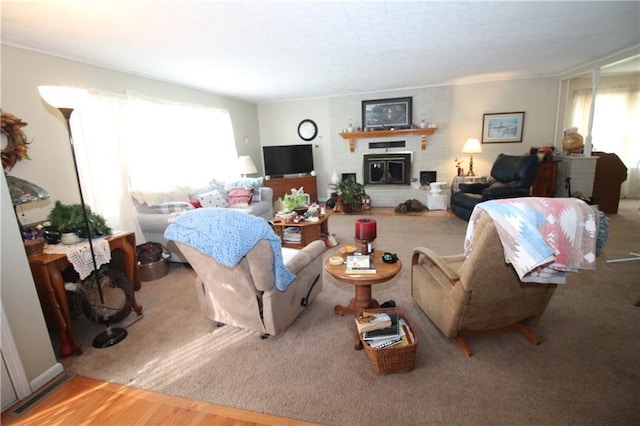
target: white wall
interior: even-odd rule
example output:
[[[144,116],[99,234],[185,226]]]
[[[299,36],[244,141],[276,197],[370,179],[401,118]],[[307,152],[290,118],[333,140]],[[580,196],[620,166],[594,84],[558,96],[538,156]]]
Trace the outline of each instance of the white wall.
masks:
[[[0,172],[1,178],[1,202],[0,257],[1,261],[0,270],[1,298],[18,351],[28,380],[32,381],[51,369],[57,363],[50,340],[25,252],[23,246],[4,174]]]
[[[317,181],[318,189],[328,186],[330,176],[326,176],[326,171],[331,162],[331,133],[328,103],[327,98],[309,100],[261,104],[258,108],[258,114],[260,125],[260,141],[262,146],[305,144],[309,143],[313,144],[314,167],[317,173]],[[298,135],[297,131],[299,123],[305,119],[311,119],[318,125],[318,135],[312,142],[303,141]],[[262,152],[259,157],[254,159],[257,165],[263,163]]]
[[[473,137],[482,138],[483,113],[494,113],[524,111],[525,115],[522,143],[482,144],[483,153],[474,155],[474,170],[477,175],[488,175],[492,165],[498,154],[520,155],[528,154],[530,147],[553,146],[558,93],[558,78],[540,78],[453,86],[452,90],[450,146],[451,157],[465,158],[463,166],[466,171],[468,167],[468,156],[460,152],[467,139]],[[449,166],[453,173],[453,165]]]
[[[322,142],[316,153],[321,151],[323,160],[322,167],[317,166],[319,198],[324,199],[325,189],[333,172],[344,173],[357,172],[358,181],[362,181],[362,154],[369,152],[368,141],[405,140],[406,148],[390,149],[389,151],[411,151],[415,154],[412,177],[419,177],[419,171],[436,170],[439,181],[450,181],[456,173],[454,162],[455,157],[464,159],[463,167],[468,170],[468,157],[460,152],[465,142],[470,137],[481,138],[483,114],[518,111],[525,111],[523,143],[483,144],[483,153],[474,156],[474,170],[477,175],[488,174],[495,159],[499,153],[518,155],[528,153],[529,148],[553,144],[559,85],[557,78],[540,78],[454,86],[444,86],[420,88],[346,96],[258,105],[261,141],[263,145],[277,145],[297,142],[296,126],[302,118],[310,118],[319,123]],[[434,123],[439,127],[434,134],[428,138],[426,151],[420,150],[420,137],[406,137],[356,140],[354,153],[349,152],[348,143],[338,134],[352,120],[354,127],[361,126],[361,100],[392,98],[410,95],[413,99],[413,119],[416,124],[424,114],[427,123]]]

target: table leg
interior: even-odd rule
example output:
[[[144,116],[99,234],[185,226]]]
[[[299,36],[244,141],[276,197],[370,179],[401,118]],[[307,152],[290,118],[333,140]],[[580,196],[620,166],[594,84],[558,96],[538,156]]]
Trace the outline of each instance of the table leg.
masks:
[[[57,315],[61,315],[61,319],[57,321],[58,331],[61,342],[59,353],[61,357],[66,357],[75,353],[79,355],[82,352],[80,344],[78,343],[72,330],[71,320],[65,288],[64,280],[57,266],[54,263],[47,265],[47,271],[50,284],[53,293],[55,305],[58,309]]]
[[[334,312],[339,315],[343,316],[346,314],[352,314],[357,317],[364,309],[380,308],[379,302],[371,297],[372,293],[371,285],[357,285],[355,288],[355,297],[351,300],[347,306],[337,305],[334,308]]]

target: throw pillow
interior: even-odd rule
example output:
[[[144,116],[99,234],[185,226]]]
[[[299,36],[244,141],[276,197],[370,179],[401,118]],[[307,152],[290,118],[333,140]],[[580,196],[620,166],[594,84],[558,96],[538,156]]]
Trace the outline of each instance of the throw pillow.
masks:
[[[247,208],[251,203],[254,190],[253,189],[239,188],[234,188],[229,190],[228,194],[229,206],[235,208]]]
[[[201,201],[195,200],[190,200],[189,203],[195,208],[201,208],[202,206],[200,202]]]
[[[198,200],[202,207],[227,207],[228,203],[225,196],[224,191],[218,190],[214,190],[203,194],[198,195]]]
[[[230,179],[225,183],[225,187],[227,190],[235,188],[253,189],[253,195],[252,202],[257,202],[261,201],[260,192],[259,188],[263,186],[264,177],[260,177],[256,178],[246,178]]]

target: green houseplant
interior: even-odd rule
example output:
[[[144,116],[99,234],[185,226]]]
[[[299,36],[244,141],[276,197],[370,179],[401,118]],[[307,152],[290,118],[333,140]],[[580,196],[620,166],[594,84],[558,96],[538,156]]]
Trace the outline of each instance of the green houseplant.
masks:
[[[52,209],[47,218],[52,227],[56,228],[61,233],[77,233],[86,238],[85,223],[81,204],[66,205],[57,200],[53,209]],[[91,211],[90,207],[86,206],[91,235],[107,235],[111,233],[111,229],[107,226],[103,217]]]
[[[342,205],[342,211],[347,212],[360,211],[363,203],[367,196],[364,185],[357,182],[352,178],[348,178],[341,182],[338,187],[338,197],[336,201]]]
[[[306,209],[308,200],[307,196],[304,192],[303,186],[298,189],[292,189],[290,194],[284,194],[283,205],[284,209],[288,211],[293,211],[299,208],[303,208]]]

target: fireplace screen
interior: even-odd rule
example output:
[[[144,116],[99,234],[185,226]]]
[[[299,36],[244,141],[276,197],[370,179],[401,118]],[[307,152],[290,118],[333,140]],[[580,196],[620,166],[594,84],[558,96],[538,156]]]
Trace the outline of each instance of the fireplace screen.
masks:
[[[365,154],[363,161],[363,173],[365,185],[382,184],[410,184],[411,168],[411,153],[385,153],[383,154]]]

